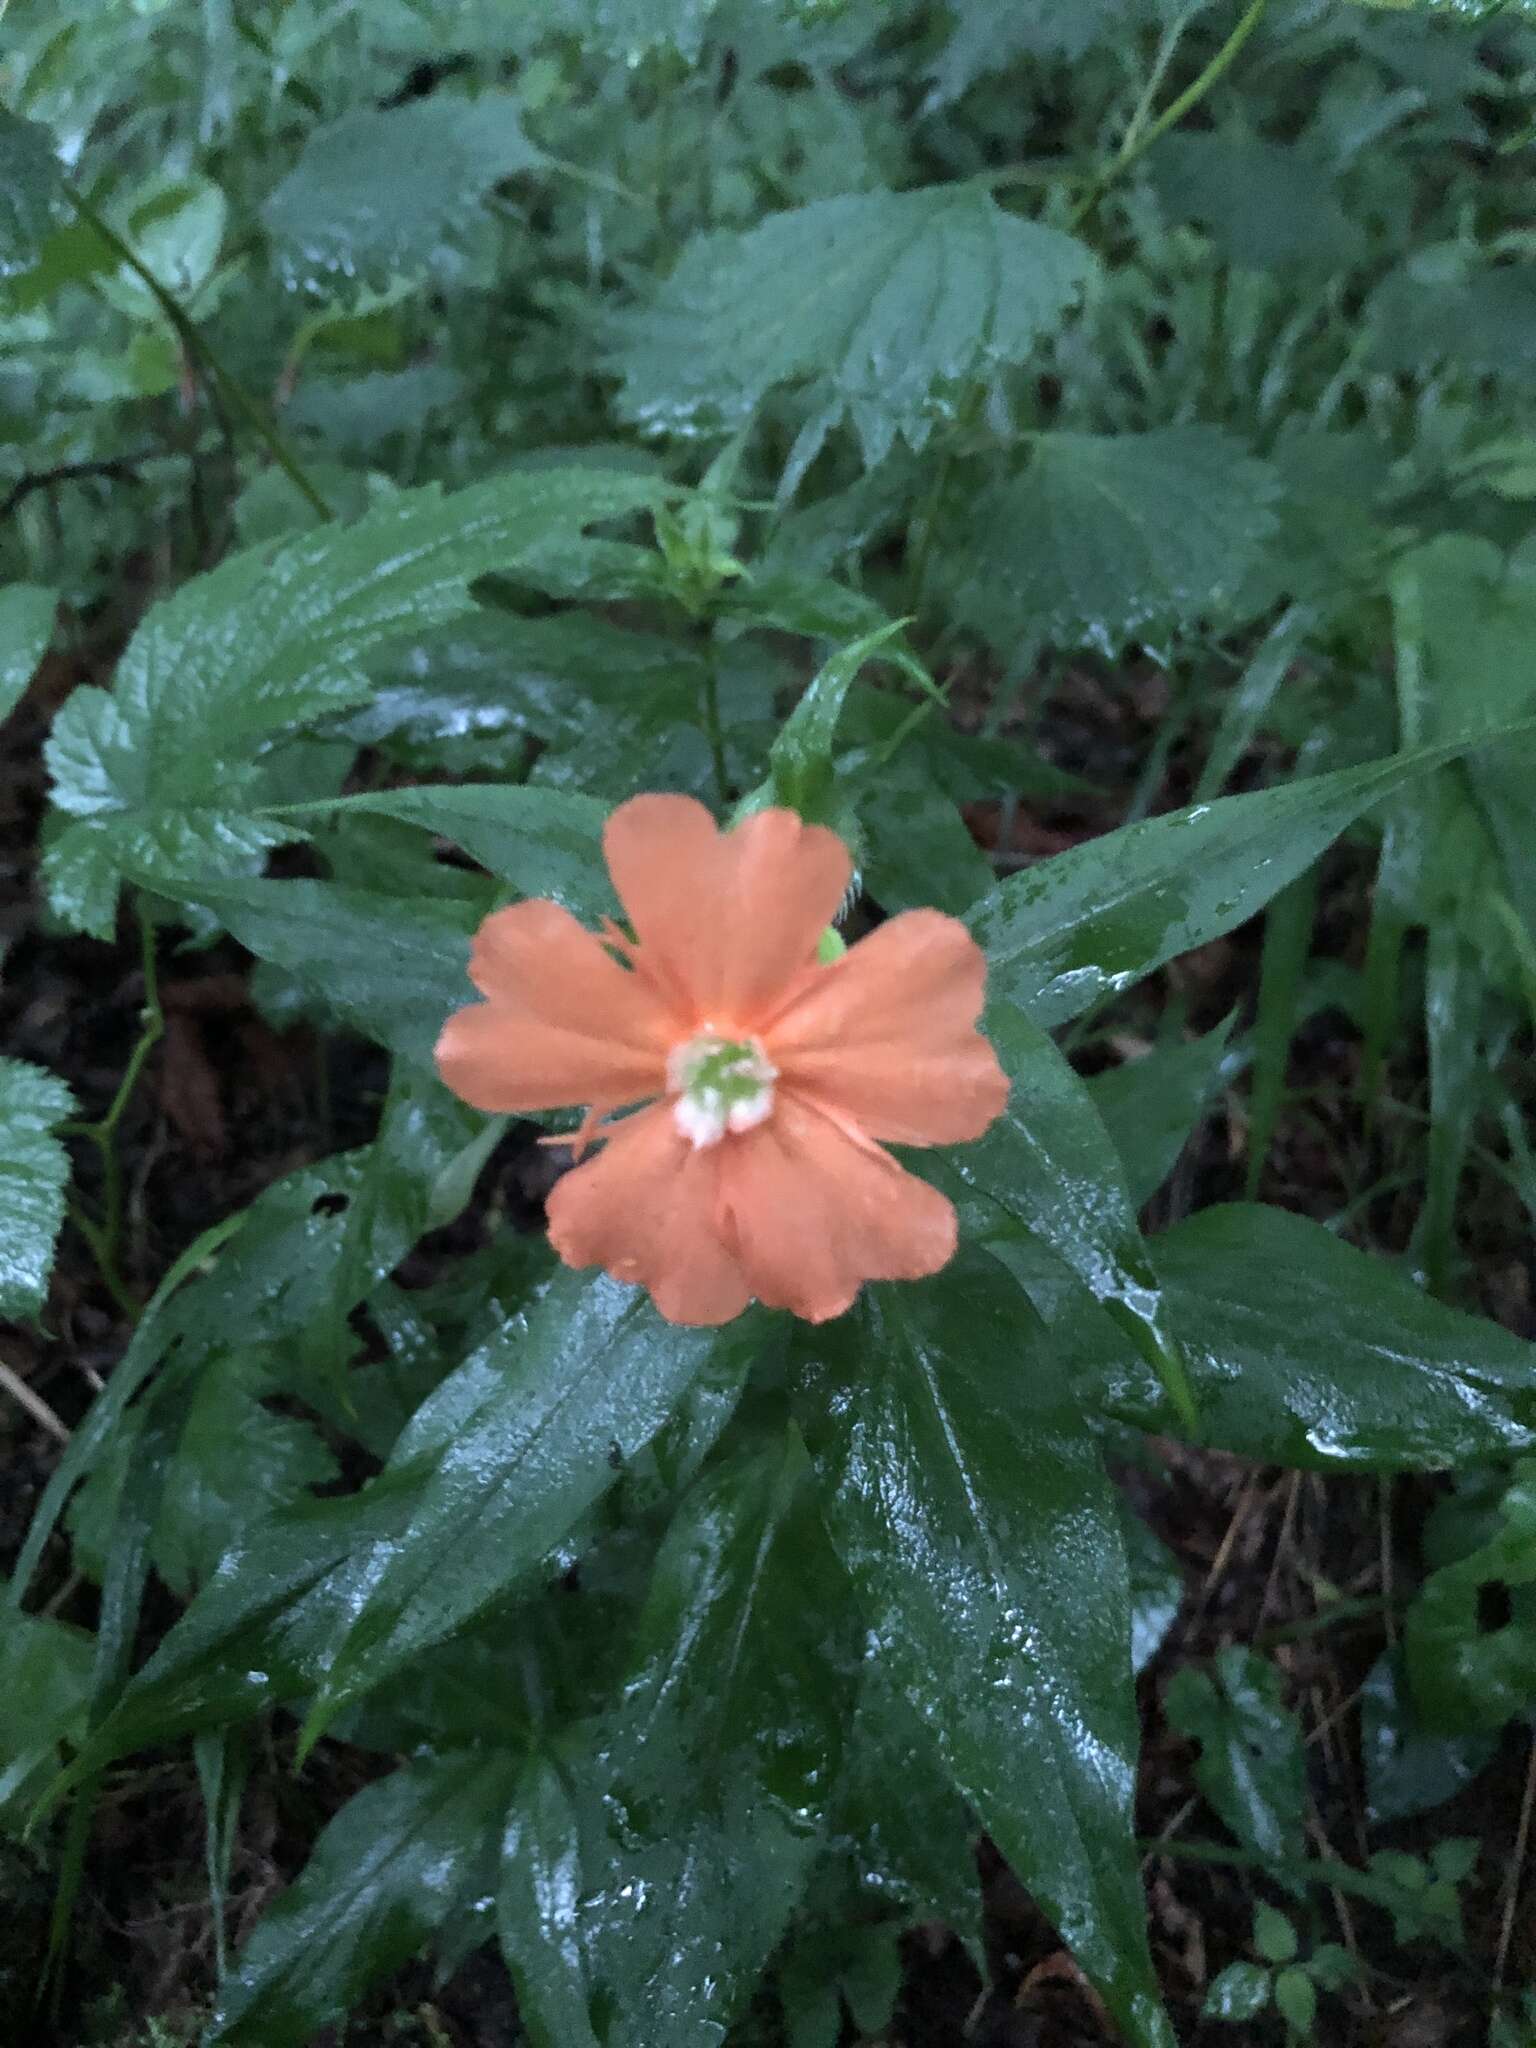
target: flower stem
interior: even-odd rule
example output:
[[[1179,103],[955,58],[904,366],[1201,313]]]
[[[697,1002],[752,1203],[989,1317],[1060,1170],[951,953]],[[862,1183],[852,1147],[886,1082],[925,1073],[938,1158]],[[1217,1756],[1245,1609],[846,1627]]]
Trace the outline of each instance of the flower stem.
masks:
[[[1251,0],[1226,41],[1198,76],[1149,124],[1143,107],[1138,108],[1115,156],[1094,181],[1072,213],[1069,224],[1072,229],[1079,227],[1126,170],[1187,114],[1226,73],[1258,25],[1269,0]]]

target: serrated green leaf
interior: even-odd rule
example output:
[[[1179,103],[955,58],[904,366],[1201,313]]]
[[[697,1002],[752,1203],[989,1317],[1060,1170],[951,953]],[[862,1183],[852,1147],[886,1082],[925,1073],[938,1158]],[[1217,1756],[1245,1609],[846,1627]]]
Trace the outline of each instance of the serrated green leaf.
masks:
[[[1345,272],[1358,257],[1362,237],[1340,201],[1336,184],[1325,163],[1301,143],[1281,143],[1241,131],[1214,133],[1175,133],[1162,138],[1150,160],[1154,181],[1171,220],[1196,220],[1211,233],[1226,261],[1253,268],[1288,266],[1330,273]]]
[[[1105,834],[1005,881],[972,910],[967,921],[989,957],[989,993],[1021,1005],[1047,1029],[1126,989],[1169,959],[1221,936],[1247,920],[1305,868],[1352,822],[1394,790],[1462,751],[1461,743],[1424,749],[1260,792],[1218,799]]]
[[[1093,259],[1081,244],[1059,231],[1006,214],[976,186],[952,185],[895,193],[845,194],[771,216],[748,233],[696,237],[648,304],[615,319],[609,363],[622,380],[620,403],[625,415],[646,429],[696,435],[728,430],[747,422],[774,386],[806,385],[810,422],[791,464],[804,466],[828,431],[847,415],[858,433],[867,467],[884,458],[898,437],[920,449],[962,385],[1029,356],[1080,298],[1094,273]]]
[[[66,212],[62,177],[52,136],[46,128],[0,108],[0,278],[14,276],[31,268],[38,259],[48,234]]]
[[[1034,437],[1028,464],[1018,475],[979,493],[934,571],[948,590],[956,617],[984,635],[1012,664],[1022,647],[1093,645],[1112,658],[1129,638],[1153,639],[1228,607],[1276,526],[1277,480],[1269,467],[1216,427],[1186,426],[1139,434],[1042,433]]]
[[[1445,1306],[1425,1294],[1383,1260],[1359,1253],[1314,1221],[1272,1208],[1237,1204],[1209,1209],[1154,1239],[1165,1306],[1188,1363],[1206,1441],[1256,1461],[1301,1467],[1411,1470],[1453,1467],[1536,1446],[1536,1350],[1494,1323]],[[1149,1418],[1158,1407],[1131,1400],[1121,1411]]]
[[[331,290],[340,281],[379,286],[392,277],[429,270],[477,200],[503,177],[539,166],[544,158],[521,131],[521,100],[513,93],[490,92],[472,100],[442,93],[386,108],[358,108],[308,135],[300,160],[265,201],[261,218],[274,243],[279,270],[290,287]]]
[[[44,1069],[20,1060],[0,1059],[0,1215],[5,1219],[0,1238],[0,1321],[34,1315],[41,1307],[47,1291],[55,1241],[63,1220],[70,1161],[62,1144],[50,1133],[73,1114],[76,1105],[67,1085]]]
[[[1128,35],[1144,20],[1166,20],[1173,11],[1173,0],[948,0],[954,24],[949,39],[932,70],[934,103],[952,99],[978,80],[1031,58],[1079,58],[1106,35]]]
[[[19,582],[0,589],[0,721],[8,717],[32,680],[52,637],[58,601],[56,591]]]
[[[613,1445],[625,1456],[640,1451],[660,1429],[712,1354],[753,1342],[759,1318],[748,1316],[724,1331],[684,1329],[665,1324],[644,1296],[607,1278],[560,1271],[528,1319],[517,1318],[468,1359],[420,1410],[396,1447],[391,1468],[407,1467],[419,1454],[419,1434],[448,1413],[456,1417],[453,1435],[426,1482],[405,1542],[384,1569],[337,1655],[320,1697],[320,1711],[328,1714],[467,1621],[529,1573],[614,1480]]]
[[[934,1732],[951,1775],[1023,1882],[1055,1922],[1135,2043],[1163,2048],[1171,2042],[1147,1960],[1144,1909],[1130,1827],[1137,1731],[1129,1661],[1129,1582],[1117,1505],[1093,1444],[1037,1325],[1022,1320],[1016,1285],[983,1255],[962,1255],[941,1277],[907,1287],[868,1289],[858,1311],[816,1340],[839,1379],[840,1441],[827,1469],[829,1526],[854,1582],[876,1656]]]
[[[511,473],[445,496],[431,488],[398,494],[348,527],[329,526],[235,556],[149,611],[120,661],[111,693],[91,685],[74,691],[56,718],[46,751],[56,805],[72,817],[44,857],[51,896],[58,913],[96,937],[109,936],[119,879],[125,872],[150,885],[248,874],[271,846],[305,835],[297,822],[263,814],[262,749],[288,728],[364,701],[370,692],[362,660],[391,639],[435,627],[470,607],[469,582],[493,570],[528,569],[580,550],[583,526],[637,509],[655,495],[653,485],[632,475],[576,468]]]
[[[1193,1775],[1203,1794],[1238,1839],[1265,1859],[1293,1859],[1304,1855],[1305,1761],[1300,1725],[1284,1703],[1280,1676],[1274,1665],[1252,1651],[1229,1645],[1217,1652],[1211,1674],[1187,1664],[1174,1674],[1163,1699],[1171,1725],[1201,1744]]]
[[[509,1760],[495,1751],[472,1750],[413,1760],[355,1795],[323,1831],[301,1875],[263,1915],[223,1990],[206,2038],[210,2048],[304,2048],[323,2027],[345,2018],[368,1988],[409,1960],[488,1879],[501,1806],[508,1792]]]

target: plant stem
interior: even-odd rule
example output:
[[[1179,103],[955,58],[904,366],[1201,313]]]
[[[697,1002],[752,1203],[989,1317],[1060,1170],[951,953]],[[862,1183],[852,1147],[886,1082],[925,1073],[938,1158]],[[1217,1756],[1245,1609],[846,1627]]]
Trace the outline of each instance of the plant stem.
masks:
[[[138,909],[144,990],[140,1032],[110,1106],[99,1121],[72,1126],[72,1134],[91,1139],[100,1157],[103,1177],[102,1216],[99,1225],[74,1204],[70,1217],[90,1248],[108,1292],[129,1321],[136,1321],[140,1310],[122,1280],[117,1260],[122,1221],[122,1179],[115,1134],[134,1092],[146,1061],[164,1033],[164,1017],[159,997],[154,925],[141,904]]]
[[[706,647],[702,689],[703,720],[710,750],[718,802],[723,810],[729,799],[729,783],[719,699],[719,681],[716,643],[712,638]]]
[[[243,417],[274,460],[322,520],[333,518],[331,507],[310,480],[265,411],[220,360],[195,321],[129,245],[80,191],[70,187],[66,193],[80,218],[97,233],[124,265],[131,269],[150,292],[193,363],[197,365],[209,388]]]
[[[1186,89],[1177,96],[1154,121],[1146,123],[1143,108],[1138,108],[1117,152],[1074,209],[1068,225],[1076,230],[1125,171],[1188,113],[1226,73],[1258,25],[1269,0],[1251,0],[1223,46]]]

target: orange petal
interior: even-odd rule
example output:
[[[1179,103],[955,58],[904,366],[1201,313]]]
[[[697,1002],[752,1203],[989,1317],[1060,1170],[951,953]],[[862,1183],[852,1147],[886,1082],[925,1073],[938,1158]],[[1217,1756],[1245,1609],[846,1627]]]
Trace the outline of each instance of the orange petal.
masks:
[[[612,1107],[659,1093],[664,1084],[666,1050],[676,1035],[673,1023],[647,982],[618,964],[569,912],[551,902],[536,900],[515,905],[487,917],[476,936],[468,972],[488,1001],[450,1016],[437,1043],[436,1058],[443,1080],[461,1098],[486,1111],[536,1110],[584,1103]]]
[[[602,1152],[558,1181],[547,1203],[550,1241],[561,1258],[572,1267],[602,1266],[616,1279],[646,1286],[664,1318],[679,1324],[714,1325],[731,1320],[747,1306],[751,1293],[739,1262],[721,1237],[718,1224],[720,1147],[696,1151],[678,1129],[668,1108],[660,1104],[612,1126]]]
[[[639,965],[693,1027],[702,1023],[749,1032],[815,954],[817,942],[839,907],[851,873],[850,855],[836,835],[780,808],[757,812],[723,835],[703,805],[682,796],[641,795],[620,806],[608,820],[603,840],[608,864],[640,945]]]
[[[939,1270],[955,1253],[957,1218],[950,1202],[873,1145],[862,1144],[815,1107],[779,1087],[772,1117],[758,1128],[721,1145],[721,1201],[725,1221],[754,1294],[767,1305],[786,1308],[807,1321],[821,1322],[848,1310],[865,1280],[919,1279]]]
[[[990,1045],[974,1027],[983,1004],[986,964],[982,951],[960,921],[927,909],[906,912],[889,920],[831,964],[812,969],[765,1033],[766,1049],[786,1084],[815,1099],[880,1141],[920,1145],[948,1144],[977,1138],[1003,1110],[1010,1086]]]

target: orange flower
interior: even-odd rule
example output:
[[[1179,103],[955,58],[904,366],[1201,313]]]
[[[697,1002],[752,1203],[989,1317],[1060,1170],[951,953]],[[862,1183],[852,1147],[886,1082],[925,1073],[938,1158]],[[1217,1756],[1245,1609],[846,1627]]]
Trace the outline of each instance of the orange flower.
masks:
[[[558,1181],[548,1203],[550,1239],[564,1261],[646,1286],[666,1319],[697,1326],[725,1323],[755,1299],[817,1322],[845,1312],[866,1280],[918,1279],[943,1267],[956,1247],[956,1214],[944,1196],[900,1167],[879,1141],[926,1147],[977,1138],[1003,1109],[1009,1085],[976,1022],[982,1008],[985,957],[960,922],[930,909],[900,914],[828,965],[817,960],[818,942],[846,894],[852,863],[839,838],[783,809],[762,810],[723,834],[701,803],[678,795],[640,795],[617,808],[603,833],[607,861],[635,939],[609,925],[601,940],[555,903],[532,899],[490,915],[478,931],[468,971],[486,1000],[450,1017],[437,1046],[438,1069],[453,1092],[488,1113],[590,1105],[577,1150],[596,1132],[604,1149]],[[649,1105],[599,1128],[598,1118],[637,1102]]]

